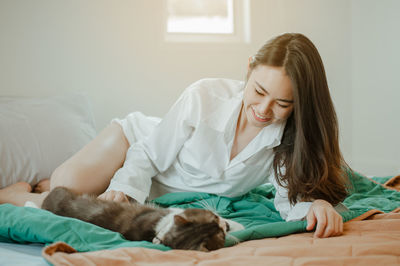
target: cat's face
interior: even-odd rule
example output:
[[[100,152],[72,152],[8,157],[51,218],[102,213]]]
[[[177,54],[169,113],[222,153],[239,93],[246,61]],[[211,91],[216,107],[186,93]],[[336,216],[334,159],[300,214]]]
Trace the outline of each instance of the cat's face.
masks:
[[[224,247],[226,234],[229,229],[229,224],[224,220],[209,210],[199,209],[186,209],[180,214],[174,216],[174,225],[165,236],[162,243],[175,249],[182,249],[206,251],[215,250]]]

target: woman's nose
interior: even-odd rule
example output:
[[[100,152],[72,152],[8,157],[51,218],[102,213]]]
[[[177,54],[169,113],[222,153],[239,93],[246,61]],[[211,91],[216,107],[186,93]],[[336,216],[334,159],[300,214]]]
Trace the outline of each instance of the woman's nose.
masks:
[[[259,107],[259,109],[260,115],[267,116],[271,113],[272,109],[272,107],[273,101],[271,99],[267,99],[261,103]]]

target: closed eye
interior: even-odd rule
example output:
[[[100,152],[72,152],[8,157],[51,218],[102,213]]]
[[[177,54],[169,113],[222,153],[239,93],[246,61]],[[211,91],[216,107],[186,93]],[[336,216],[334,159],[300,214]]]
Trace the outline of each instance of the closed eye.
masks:
[[[264,93],[260,91],[256,88],[255,87],[255,92],[259,95],[264,96]],[[278,102],[277,101],[278,106],[282,108],[287,108],[290,106],[288,105],[283,105]]]
[[[283,105],[279,103],[277,103],[278,105],[279,106],[283,108],[287,108],[290,106],[288,105]]]
[[[265,95],[263,93],[256,88],[255,90],[257,94],[261,95]]]

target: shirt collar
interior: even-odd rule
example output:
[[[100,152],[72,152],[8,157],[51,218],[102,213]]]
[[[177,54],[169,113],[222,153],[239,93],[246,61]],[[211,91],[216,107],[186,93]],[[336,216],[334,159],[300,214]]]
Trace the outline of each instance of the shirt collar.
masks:
[[[286,119],[285,121],[274,123],[263,128],[257,135],[252,142],[257,146],[262,148],[263,147],[269,146],[269,149],[280,145],[286,123]],[[230,116],[226,116],[227,118],[224,124],[225,133],[229,133],[226,139],[233,139],[235,132],[238,117],[242,106],[243,98],[243,91],[239,91],[241,92],[236,95],[235,100],[232,100],[230,104],[231,104],[230,108],[234,107],[233,111]]]
[[[287,121],[276,123],[270,125],[263,128],[251,142],[231,161],[231,164],[234,165],[239,162],[241,162],[247,159],[253,155],[266,148],[271,149],[275,147],[280,145],[284,130],[286,122]]]
[[[286,121],[281,121],[283,122],[274,123],[270,125],[263,128],[260,132],[256,138],[259,137],[259,145],[262,146],[268,146],[271,148],[278,146],[281,144],[281,140],[284,132],[285,124],[286,126]]]
[[[242,106],[244,90],[240,90],[234,97],[219,102],[217,110],[208,116],[202,121],[215,130],[224,134],[225,142],[229,147],[233,140],[235,132],[237,121]],[[248,158],[257,152],[266,147],[270,149],[280,145],[286,123],[286,121],[275,123],[264,127],[250,143],[246,147],[243,151],[238,154],[234,159],[242,161]]]

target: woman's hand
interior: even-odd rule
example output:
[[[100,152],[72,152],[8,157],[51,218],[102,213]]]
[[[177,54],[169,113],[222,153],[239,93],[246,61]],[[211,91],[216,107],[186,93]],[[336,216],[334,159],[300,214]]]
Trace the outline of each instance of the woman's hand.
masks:
[[[98,196],[98,199],[106,200],[110,201],[123,202],[129,202],[129,200],[127,196],[122,192],[121,191],[117,191],[111,190],[112,191],[105,192]]]
[[[313,237],[320,237],[325,238],[323,237],[337,236],[343,234],[343,222],[342,217],[333,207],[330,203],[324,200],[315,200],[312,204],[308,213],[306,217],[307,221],[307,225],[306,230],[310,231],[314,229],[316,224],[316,229]]]

